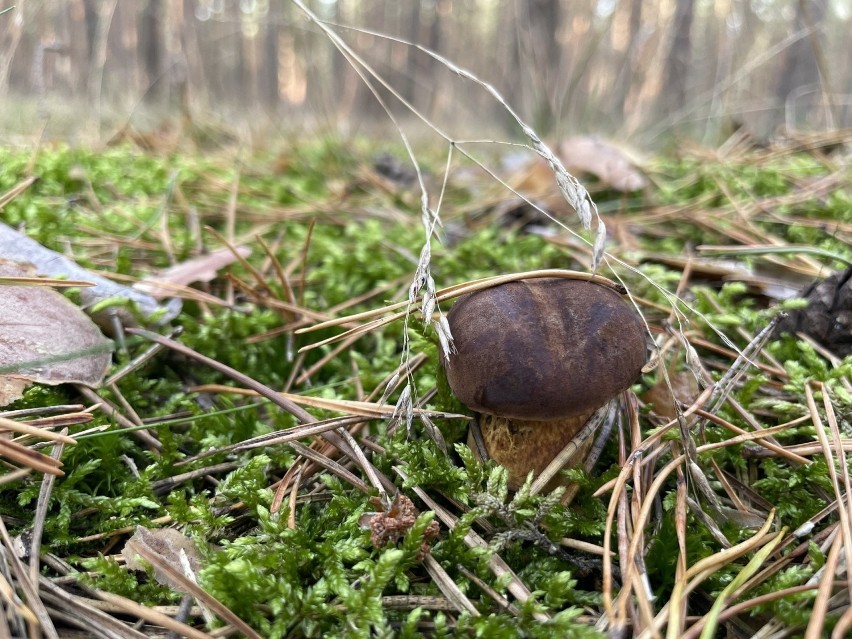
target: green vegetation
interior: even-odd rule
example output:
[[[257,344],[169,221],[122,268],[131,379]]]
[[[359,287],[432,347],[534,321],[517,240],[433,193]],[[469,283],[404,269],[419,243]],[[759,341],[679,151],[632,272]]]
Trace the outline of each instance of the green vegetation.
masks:
[[[621,486],[621,511],[607,527],[610,498],[630,450],[667,421],[641,406],[638,441],[624,410],[594,472],[566,471],[579,488],[570,506],[554,495],[510,494],[504,470],[476,460],[467,447],[465,420],[431,417],[448,445],[445,453],[420,419],[369,419],[356,435],[373,463],[421,512],[398,540],[378,546],[363,522],[382,507],[376,487],[367,491],[303,460],[287,443],[233,450],[242,441],[298,426],[298,419],[267,400],[199,385],[241,385],[219,372],[166,349],[99,393],[125,416],[137,415],[161,446],[157,449],[99,409],[90,423],[69,428],[79,438],[62,452],[63,473],[49,494],[41,550],[66,559],[86,585],[154,606],[177,605],[182,595],[147,572],[127,571],[117,554],[135,527],[174,527],[196,542],[201,556],[200,586],[264,637],[389,636],[604,637],[595,627],[604,609],[602,574],[612,578],[611,594],[618,595],[624,570],[606,566],[600,555],[560,543],[565,537],[603,547],[608,533],[618,567],[619,535],[644,534],[642,568],[658,611],[677,590],[678,537],[683,531],[687,566],[752,538],[774,508],[773,532],[796,530],[833,502],[835,486],[827,467],[843,458],[793,447],[819,441],[806,390],[809,386],[826,430],[834,418],[838,437],[852,429],[852,358],[832,362],[812,344],[788,334],[771,338],[746,375],[709,419],[690,424],[695,445],[725,442],[736,435],[725,424],[750,432],[806,417],[773,435],[774,450],[746,440],[698,453],[695,466],[717,503],[696,486],[696,474],[669,475],[655,495],[646,494],[657,473],[686,450],[676,426],[631,461],[648,460],[641,483],[631,474]],[[463,412],[443,387],[436,336],[416,314],[370,332],[339,351],[334,343],[298,355],[299,348],[339,334],[339,327],[301,335],[276,328],[370,310],[405,298],[422,244],[418,192],[403,185],[364,177],[376,148],[342,146],[327,140],[238,161],[225,157],[147,154],[126,146],[97,151],[52,147],[37,152],[0,150],[0,193],[34,174],[39,180],[4,206],[3,221],[89,268],[137,278],[197,255],[199,245],[222,246],[205,224],[253,249],[249,262],[263,281],[238,261],[201,288],[224,304],[187,300],[175,321],[183,344],[276,390],[327,400],[377,400],[400,363],[404,338],[426,361],[411,372],[411,389],[430,411]],[[727,275],[694,270],[668,337],[661,329],[683,268],[663,257],[684,258],[684,247],[752,242],[805,245],[852,259],[849,243],[852,208],[848,190],[814,191],[809,186],[834,170],[821,156],[803,151],[774,155],[755,153],[721,163],[694,157],[661,159],[649,169],[655,182],[642,203],[620,211],[620,194],[601,188],[595,196],[611,227],[610,253],[635,268],[612,265],[641,305],[671,374],[701,368],[710,380],[723,380],[736,355],[786,304],[773,299],[755,281],[724,282]],[[441,208],[446,243],[433,242],[431,266],[438,288],[495,274],[546,268],[577,268],[591,260],[577,245],[549,240],[490,210],[471,217],[472,193],[451,183]],[[817,534],[838,523],[833,512],[800,539],[790,537],[766,563],[777,568],[738,594],[738,602],[807,583],[827,558]],[[741,255],[739,265],[795,285],[842,264],[819,255]],[[43,475],[33,473],[0,486],[0,515],[13,536],[31,530]],[[791,627],[805,627],[814,590],[762,602],[739,617],[752,629],[774,617]],[[689,615],[702,616],[757,549],[718,565],[689,600]],[[6,411],[82,402],[75,388],[35,386]],[[478,614],[458,611],[424,561],[424,545]],[[146,339],[128,335],[128,352],[118,352],[113,372],[150,346]],[[495,574],[491,558],[501,557],[531,594],[522,602],[507,573]],[[424,494],[459,520],[449,527],[419,495]],[[640,396],[660,380],[660,370],[648,372],[634,389]],[[283,282],[257,238],[263,239],[287,276]],[[306,407],[319,420],[341,415],[340,410]],[[631,529],[646,499],[652,516]],[[464,542],[469,531],[487,540],[485,548]],[[684,342],[692,342],[699,362],[688,363]],[[778,449],[807,458],[804,464],[778,454]],[[438,539],[428,536],[429,522],[440,522]],[[288,471],[298,462],[302,471],[295,483]],[[204,618],[192,616],[186,623],[205,628]],[[368,482],[357,464],[347,469]],[[684,408],[696,397],[678,395]]]

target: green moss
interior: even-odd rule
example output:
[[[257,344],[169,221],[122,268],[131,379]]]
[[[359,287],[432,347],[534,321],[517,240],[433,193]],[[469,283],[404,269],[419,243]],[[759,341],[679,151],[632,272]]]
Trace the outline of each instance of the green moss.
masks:
[[[43,541],[46,550],[71,556],[95,586],[151,604],[173,603],[180,598],[144,573],[130,573],[100,552],[105,539],[127,527],[156,524],[162,517],[196,540],[206,554],[200,584],[265,636],[420,636],[427,621],[434,636],[541,637],[601,637],[580,613],[600,609],[599,568],[586,577],[568,555],[553,550],[564,536],[603,544],[608,497],[594,497],[595,491],[620,473],[618,444],[608,444],[594,473],[564,472],[580,489],[568,508],[554,495],[509,494],[504,469],[475,460],[466,445],[466,421],[434,420],[450,449],[445,455],[418,419],[389,433],[387,420],[372,420],[359,436],[369,435],[385,451],[371,454],[374,464],[407,496],[420,489],[461,518],[432,543],[432,554],[482,615],[391,609],[382,600],[387,595],[444,596],[418,558],[427,525],[436,519],[423,503],[415,524],[398,543],[376,548],[358,520],[378,507],[370,498],[323,470],[304,471],[291,528],[289,493],[273,514],[275,486],[297,457],[286,444],[236,452],[223,449],[256,436],[296,426],[296,419],[266,400],[234,394],[197,395],[190,387],[200,384],[235,384],[226,375],[177,355],[161,353],[117,382],[122,398],[105,388],[101,396],[121,406],[123,398],[157,435],[162,447],[156,452],[96,410],[94,422],[71,428],[72,435],[97,425],[108,430],[82,437],[63,453],[65,475],[57,480],[48,505]],[[161,238],[164,215],[176,261],[194,255],[197,240],[187,223],[190,206],[201,222],[224,232],[231,190],[239,179],[234,233],[246,238],[259,229],[285,268],[299,304],[319,314],[383,286],[383,293],[339,312],[359,312],[403,299],[422,244],[418,193],[379,193],[352,178],[374,153],[375,145],[342,146],[326,138],[274,156],[252,157],[241,161],[185,154],[152,157],[123,146],[98,152],[62,147],[41,148],[31,172],[40,179],[4,207],[4,220],[58,251],[70,245],[83,265],[102,266],[102,245],[115,249],[116,272],[140,276],[171,263]],[[403,340],[428,359],[409,379],[418,400],[437,387],[428,408],[466,414],[446,387],[434,334],[415,314],[409,323],[395,322],[361,338],[302,381],[292,381],[337,348],[332,344],[297,356],[297,348],[340,333],[340,329],[260,340],[254,338],[294,321],[291,314],[251,302],[238,292],[231,307],[204,306],[188,300],[176,322],[184,344],[271,387],[328,399],[357,399],[376,390],[401,361]],[[794,193],[802,179],[824,176],[826,169],[815,157],[793,154],[759,162],[741,159],[724,164],[700,158],[667,158],[650,167],[657,186],[647,197],[651,205],[673,205],[683,216],[632,228],[635,202],[627,208],[617,194],[604,194],[599,208],[619,216],[620,232],[635,235],[635,248],[682,257],[687,246],[723,241],[742,221],[725,213],[739,204]],[[587,260],[537,235],[506,231],[498,222],[464,226],[475,196],[451,185],[443,204],[446,215],[460,214],[452,244],[432,243],[432,272],[438,288],[494,274],[545,268],[583,268]],[[852,357],[835,367],[796,336],[782,336],[765,347],[786,369],[783,388],[771,374],[749,371],[731,394],[767,427],[807,413],[804,384],[822,381],[836,404],[841,428],[849,424],[852,404],[842,380],[852,376]],[[823,458],[798,467],[779,459],[753,457],[754,443],[702,453],[698,461],[718,494],[725,494],[709,467],[711,459],[774,506],[782,526],[797,527],[825,505],[820,495],[833,494]],[[747,345],[738,328],[755,335],[784,305],[770,308],[743,284],[709,280],[690,286],[680,304],[684,330],[725,347]],[[822,200],[811,198],[773,210],[795,223],[756,217],[754,224],[785,241],[850,255],[831,223],[852,221],[849,194],[838,189]],[[679,549],[673,515],[677,486],[673,475],[662,487],[645,558],[648,579],[660,604],[673,587]],[[679,270],[645,261],[639,273],[618,270],[636,297],[667,307],[682,276]],[[33,474],[3,488],[0,512],[15,535],[29,529],[42,480]],[[495,578],[487,562],[496,551],[534,592],[516,616],[500,609],[459,567],[506,595],[509,577]],[[807,562],[778,572],[751,595],[804,583],[824,559],[814,547]],[[791,627],[803,625],[813,594],[807,593],[762,606],[756,614],[772,614]],[[722,548],[698,517],[687,514],[687,551],[690,564]],[[30,153],[0,150],[0,193],[27,178]],[[34,386],[10,410],[76,402],[73,389]],[[815,441],[812,426],[805,424],[776,435],[782,445]],[[735,563],[713,575],[704,586],[706,595],[716,595],[741,567]],[[713,349],[696,350],[718,378],[729,362]],[[695,436],[716,443],[733,436],[721,426],[706,424]],[[734,544],[754,533],[722,521],[719,525]],[[487,536],[490,546],[469,548],[464,536],[472,530]],[[741,427],[749,426],[738,412],[725,405],[717,414]],[[205,284],[214,295],[227,299],[224,277]],[[228,269],[254,287],[259,285],[241,264]],[[276,275],[267,278],[272,297],[285,297]],[[253,266],[260,267],[266,258],[250,239]],[[132,356],[149,346],[142,338],[128,340]],[[645,413],[639,418],[643,437],[654,431]],[[211,478],[200,472],[220,463],[230,464]],[[653,324],[666,314],[644,306]],[[101,246],[75,241],[94,236],[103,236]],[[338,413],[310,409],[319,419]],[[663,443],[681,438],[673,429]]]

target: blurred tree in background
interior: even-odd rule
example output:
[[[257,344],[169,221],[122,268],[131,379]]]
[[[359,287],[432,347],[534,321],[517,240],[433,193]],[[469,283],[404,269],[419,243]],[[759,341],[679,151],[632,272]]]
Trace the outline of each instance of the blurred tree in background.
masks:
[[[393,1],[317,0],[307,3],[352,49],[418,111],[462,137],[500,128],[506,117],[487,93],[476,88],[409,42],[435,52],[493,85],[520,114],[544,133],[603,132],[654,145],[674,132],[715,140],[742,124],[760,138],[776,134],[781,128],[819,130],[852,126],[852,57],[847,53],[852,10],[848,0],[415,0]],[[6,131],[38,130],[43,121],[121,122],[146,117],[152,122],[179,115],[186,119],[214,116],[232,124],[287,129],[307,124],[351,131],[387,121],[384,112],[353,64],[289,0],[26,0],[0,16],[0,94],[8,104],[2,123]],[[399,117],[406,112],[384,87],[372,84]]]

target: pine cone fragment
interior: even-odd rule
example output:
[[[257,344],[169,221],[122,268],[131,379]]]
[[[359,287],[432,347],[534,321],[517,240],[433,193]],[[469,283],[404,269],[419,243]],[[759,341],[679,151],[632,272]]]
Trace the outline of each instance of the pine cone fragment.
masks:
[[[823,280],[813,284],[801,295],[809,301],[808,307],[791,312],[778,328],[778,332],[803,332],[811,337],[841,358],[852,355],[852,268],[848,268],[844,271],[838,272]]]

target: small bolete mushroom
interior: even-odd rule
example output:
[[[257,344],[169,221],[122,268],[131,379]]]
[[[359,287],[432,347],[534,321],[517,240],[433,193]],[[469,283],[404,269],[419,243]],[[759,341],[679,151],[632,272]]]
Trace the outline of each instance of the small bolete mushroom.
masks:
[[[508,470],[510,487],[517,489],[532,470],[537,476],[564,447],[579,433],[594,412],[626,389],[640,376],[647,354],[644,322],[613,287],[584,279],[542,278],[516,280],[462,296],[449,311],[448,319],[456,351],[444,365],[449,386],[461,402],[479,414],[479,425],[488,455]]]

